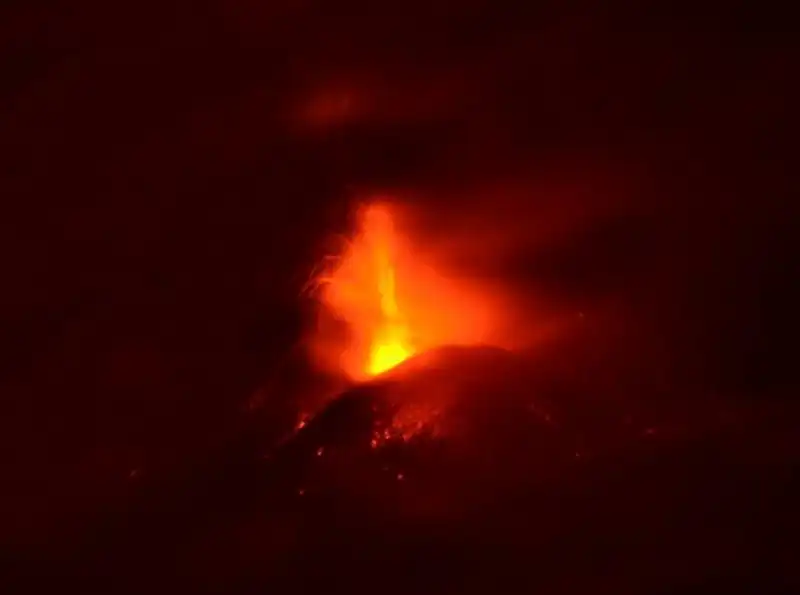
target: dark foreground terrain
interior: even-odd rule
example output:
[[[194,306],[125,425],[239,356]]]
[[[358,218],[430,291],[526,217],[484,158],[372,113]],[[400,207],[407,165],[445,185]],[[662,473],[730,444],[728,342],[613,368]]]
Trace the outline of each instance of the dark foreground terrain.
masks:
[[[177,472],[141,481],[124,507],[107,514],[92,530],[48,559],[23,560],[14,569],[18,587],[50,589],[70,585],[110,592],[136,593],[162,589],[240,593],[271,591],[302,592],[339,588],[355,593],[385,592],[464,593],[492,591],[564,593],[595,589],[631,593],[698,593],[720,588],[737,592],[793,592],[797,585],[798,486],[794,466],[798,455],[794,411],[776,404],[756,409],[723,401],[640,402],[641,394],[596,408],[584,395],[556,392],[518,356],[491,348],[445,349],[420,369],[401,369],[385,379],[344,391],[301,427],[269,445],[260,425],[244,426],[228,446]],[[457,388],[446,402],[438,401],[435,421],[407,438],[393,432],[393,421],[408,416],[409,394],[428,404],[444,385]]]

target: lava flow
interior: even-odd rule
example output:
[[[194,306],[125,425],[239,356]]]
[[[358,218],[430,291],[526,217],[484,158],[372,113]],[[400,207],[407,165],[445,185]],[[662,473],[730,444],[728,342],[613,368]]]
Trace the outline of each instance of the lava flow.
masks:
[[[489,333],[495,318],[487,296],[462,281],[456,281],[454,275],[444,276],[420,248],[421,240],[399,233],[393,211],[386,202],[364,206],[359,212],[357,228],[343,253],[335,261],[335,265],[316,279],[324,318],[337,321],[347,332],[338,334],[320,322],[313,338],[314,358],[318,366],[342,372],[353,381],[364,381],[393,369],[413,356],[444,345],[472,345],[490,343]]]

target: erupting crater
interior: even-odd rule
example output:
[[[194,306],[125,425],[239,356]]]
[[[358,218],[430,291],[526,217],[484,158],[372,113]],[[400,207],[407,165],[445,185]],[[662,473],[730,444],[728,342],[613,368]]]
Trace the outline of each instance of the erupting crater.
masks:
[[[348,385],[374,385],[388,379],[392,387],[406,387],[378,393],[392,394],[393,422],[388,430],[376,435],[372,445],[381,444],[389,433],[408,438],[421,431],[436,432],[445,409],[449,408],[462,383],[459,377],[472,377],[474,370],[464,369],[453,373],[453,365],[441,365],[452,348],[506,348],[498,331],[504,295],[466,273],[447,266],[447,255],[435,249],[436,241],[408,224],[408,212],[399,210],[396,204],[383,201],[363,205],[356,213],[355,229],[339,255],[326,259],[327,267],[313,279],[319,304],[319,318],[310,342],[312,360],[317,368],[346,379]],[[441,378],[443,368],[449,368],[450,378]]]

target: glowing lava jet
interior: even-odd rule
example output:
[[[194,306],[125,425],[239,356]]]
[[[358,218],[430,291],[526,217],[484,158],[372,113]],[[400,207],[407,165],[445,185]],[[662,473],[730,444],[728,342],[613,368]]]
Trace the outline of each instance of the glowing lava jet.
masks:
[[[371,375],[377,375],[397,365],[414,353],[408,326],[403,317],[397,302],[395,274],[392,250],[394,243],[392,222],[388,212],[384,208],[376,207],[367,211],[364,220],[364,240],[373,256],[379,304],[379,312],[373,330],[366,371]]]
[[[322,302],[333,314],[347,323],[350,335],[348,345],[340,347],[339,367],[355,379],[363,379],[377,375],[394,367],[415,353],[409,324],[398,301],[396,285],[396,265],[398,245],[391,216],[386,205],[371,205],[360,212],[358,231],[333,271],[322,279]]]
[[[317,279],[320,301],[326,316],[343,324],[347,329],[346,338],[320,323],[313,341],[315,361],[326,369],[338,370],[354,381],[364,381],[395,368],[413,356],[444,345],[470,345],[491,343],[488,333],[493,323],[492,313],[498,311],[481,292],[452,276],[446,277],[429,261],[430,253],[423,256],[420,247],[425,242],[397,233],[392,210],[388,203],[374,203],[360,209],[356,231],[333,267]]]

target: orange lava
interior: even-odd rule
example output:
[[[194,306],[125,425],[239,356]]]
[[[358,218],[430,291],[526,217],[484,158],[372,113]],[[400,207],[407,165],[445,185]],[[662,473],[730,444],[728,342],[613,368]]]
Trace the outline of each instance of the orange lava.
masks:
[[[363,207],[359,212],[357,228],[343,253],[336,258],[335,264],[318,278],[320,301],[328,318],[344,323],[347,330],[344,336],[318,326],[314,340],[315,359],[322,367],[337,369],[355,381],[366,380],[392,369],[415,354],[443,345],[485,344],[494,319],[490,300],[463,281],[456,281],[454,276],[445,276],[430,262],[430,258],[410,236],[399,233],[392,208],[388,204],[377,203]]]
[[[363,222],[363,239],[366,249],[371,253],[373,260],[372,264],[379,305],[379,313],[373,327],[372,337],[366,369],[370,375],[377,375],[399,364],[415,352],[410,340],[410,331],[397,302],[396,289],[396,277],[393,250],[395,242],[391,217],[385,208],[375,207],[366,211]]]

